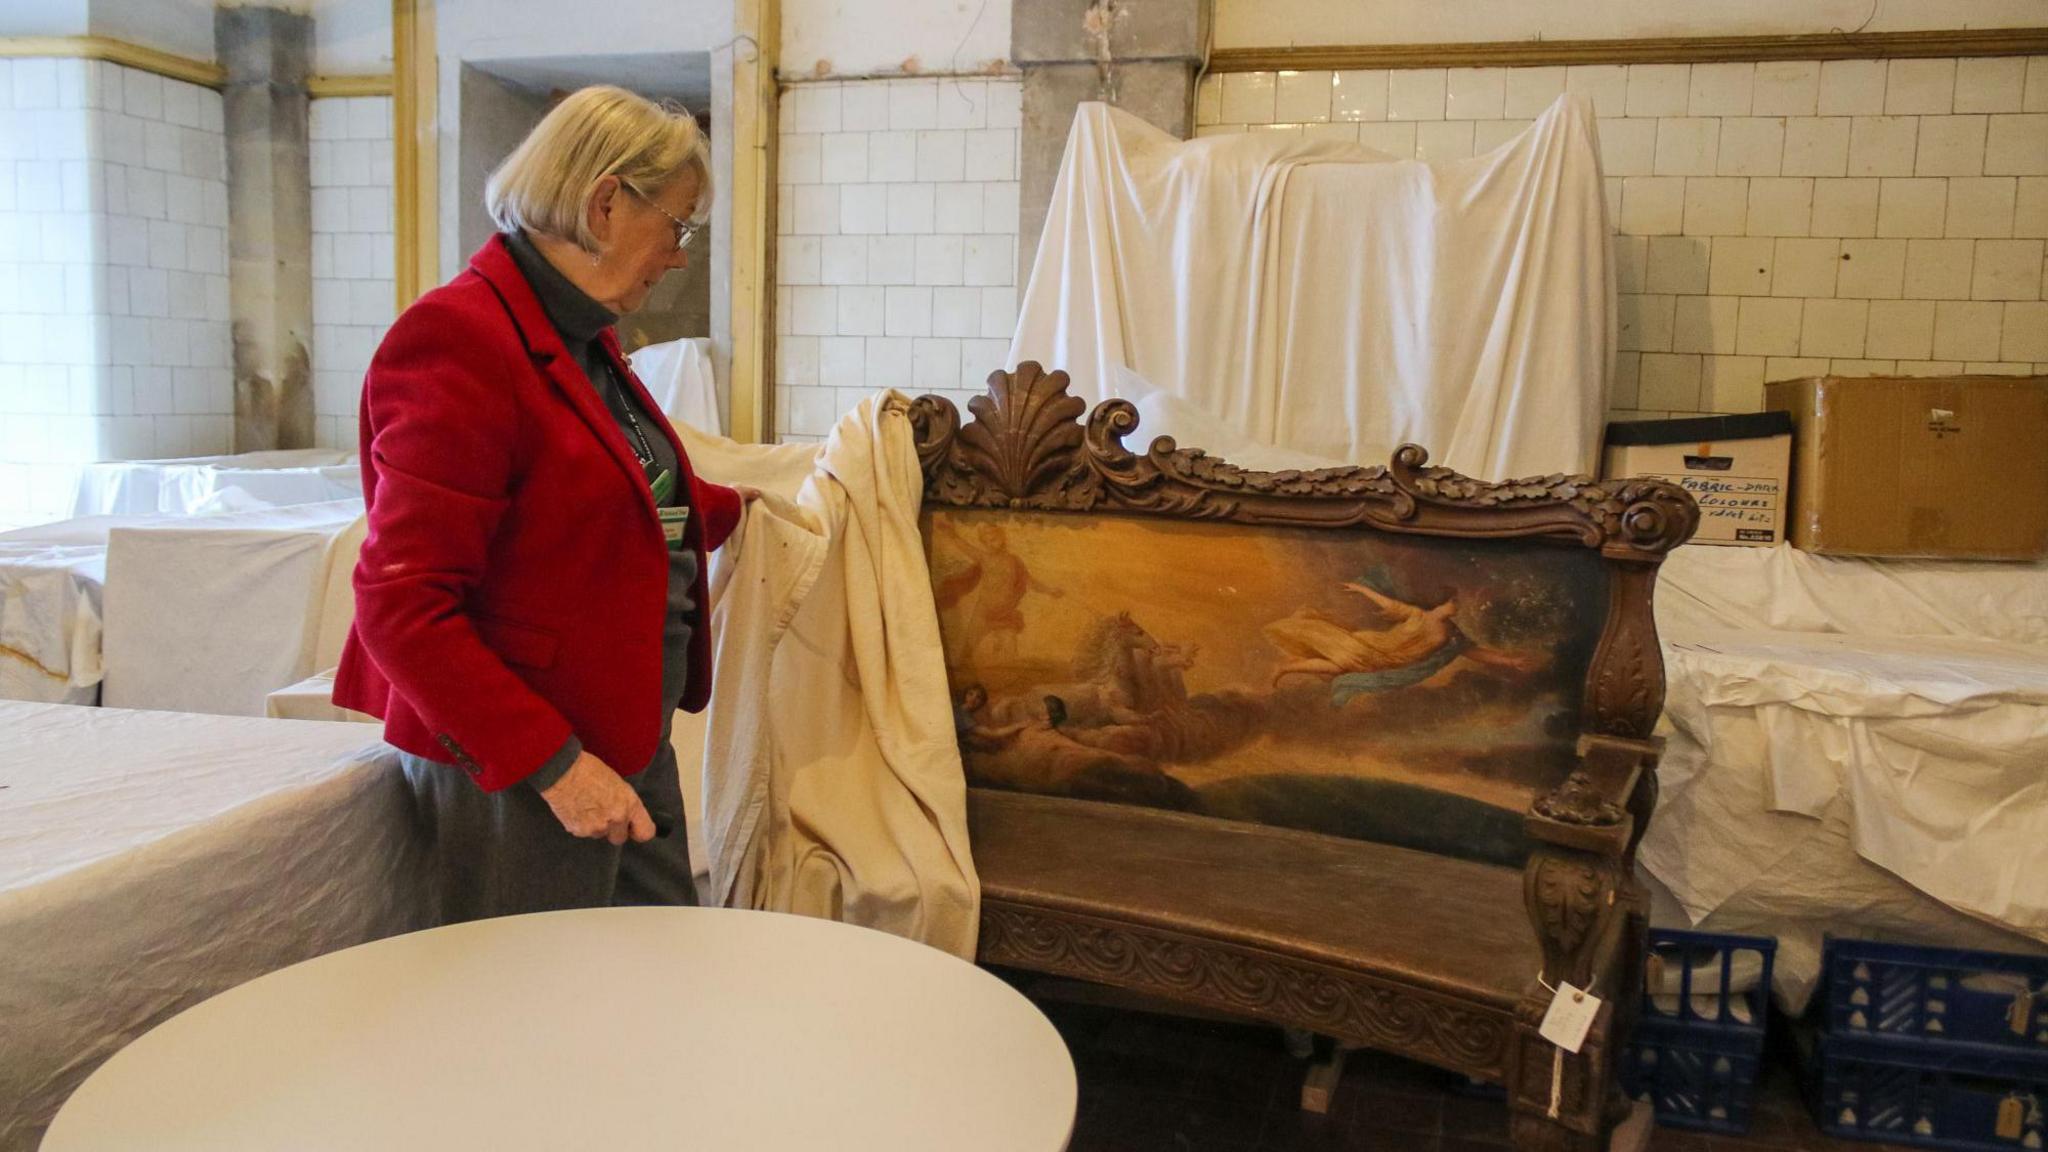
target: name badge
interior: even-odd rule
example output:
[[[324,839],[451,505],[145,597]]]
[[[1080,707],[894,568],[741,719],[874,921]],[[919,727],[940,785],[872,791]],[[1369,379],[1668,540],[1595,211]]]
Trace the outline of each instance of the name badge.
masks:
[[[657,509],[658,516],[665,543],[671,551],[680,551],[684,546],[684,536],[691,510],[687,507],[666,507]]]

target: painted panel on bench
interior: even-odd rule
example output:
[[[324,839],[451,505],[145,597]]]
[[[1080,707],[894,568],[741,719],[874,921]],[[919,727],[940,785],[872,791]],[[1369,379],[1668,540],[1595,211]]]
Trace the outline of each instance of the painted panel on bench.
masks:
[[[1156,518],[934,509],[928,516],[927,545],[964,761],[972,785],[1120,802],[1344,835],[1511,866],[1526,856],[1521,815],[1571,769],[1584,677],[1605,613],[1608,577],[1597,553],[1527,541],[1427,540],[1367,532],[1250,528]]]

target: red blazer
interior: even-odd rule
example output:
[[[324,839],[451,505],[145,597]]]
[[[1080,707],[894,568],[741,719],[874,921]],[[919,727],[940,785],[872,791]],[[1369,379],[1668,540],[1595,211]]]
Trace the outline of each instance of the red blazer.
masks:
[[[502,240],[494,236],[452,282],[421,297],[391,327],[368,369],[360,404],[360,439],[368,531],[354,575],[356,611],[332,691],[336,704],[383,718],[388,742],[416,755],[459,764],[487,791],[525,779],[575,734],[589,752],[626,776],[644,769],[656,752],[662,726],[661,651],[668,574],[667,553],[644,473],[610,412],[576,366]],[[685,710],[701,711],[712,686],[704,553],[719,546],[735,527],[743,503],[735,490],[697,480],[667,420],[647,423],[671,439],[694,511],[685,534],[699,561]],[[624,363],[612,331],[603,342],[647,413],[660,411]]]

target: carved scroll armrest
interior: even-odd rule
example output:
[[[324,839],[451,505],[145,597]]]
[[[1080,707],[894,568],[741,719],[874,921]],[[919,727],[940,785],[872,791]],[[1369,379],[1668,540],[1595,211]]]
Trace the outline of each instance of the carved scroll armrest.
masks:
[[[1535,847],[1525,868],[1525,901],[1542,948],[1546,981],[1568,980],[1581,989],[1596,989],[1607,970],[1632,883],[1634,846],[1654,804],[1654,765],[1660,749],[1658,742],[1590,735],[1580,740],[1580,764],[1560,786],[1534,803],[1524,825]]]
[[[1579,741],[1579,764],[1557,788],[1536,800],[1526,820],[1526,830],[1533,840],[1600,855],[1619,857],[1632,855],[1633,844],[1649,814],[1644,802],[1645,788],[1654,784],[1654,766],[1662,747],[1660,742],[1588,734]]]

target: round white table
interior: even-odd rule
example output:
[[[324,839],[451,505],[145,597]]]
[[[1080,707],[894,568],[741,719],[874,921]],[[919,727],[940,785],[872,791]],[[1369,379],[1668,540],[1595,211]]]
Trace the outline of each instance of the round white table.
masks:
[[[721,1152],[959,1152],[1061,1152],[1071,1135],[1077,1088],[1071,1057],[1051,1023],[1010,986],[956,957],[879,932],[796,916],[714,909],[621,908],[529,915],[450,926],[350,948],[281,970],[221,994],[169,1020],[111,1058],[66,1103],[42,1143],[43,1152],[98,1150],[411,1150],[717,1149]]]

